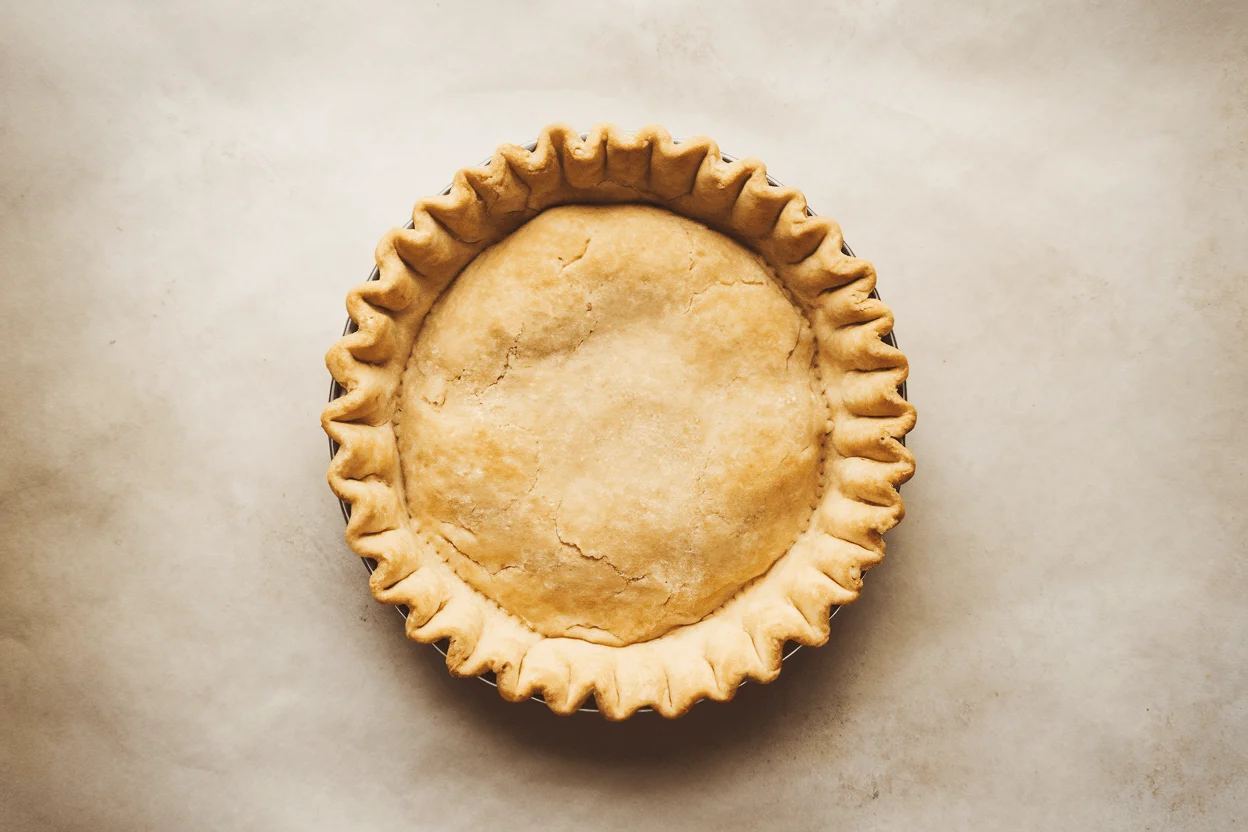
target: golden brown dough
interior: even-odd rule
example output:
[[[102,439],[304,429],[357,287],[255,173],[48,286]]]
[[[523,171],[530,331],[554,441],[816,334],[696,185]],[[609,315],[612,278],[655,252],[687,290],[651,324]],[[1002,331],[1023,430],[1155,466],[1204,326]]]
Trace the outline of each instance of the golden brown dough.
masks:
[[[403,384],[397,430],[411,516],[421,529],[450,543],[453,568],[464,580],[542,634],[619,645],[645,640],[703,618],[767,568],[794,542],[816,503],[826,408],[816,392],[811,329],[770,276],[762,259],[718,232],[653,206],[562,206],[547,210],[471,262],[431,311],[416,342]]]
[[[876,274],[868,262],[842,254],[840,230],[832,220],[808,215],[800,192],[771,186],[756,159],[725,163],[709,138],[675,142],[657,126],[627,134],[604,124],[583,138],[564,125],[545,129],[534,150],[503,145],[487,165],[458,173],[448,194],[417,202],[411,228],[391,231],[376,249],[380,278],[350,292],[346,307],[359,328],[331,348],[326,363],[346,393],[326,406],[321,423],[339,448],[329,469],[330,487],[352,507],[345,538],[358,554],[378,561],[370,585],[379,601],[408,606],[407,634],[421,642],[449,640],[448,665],[457,676],[494,671],[501,695],[514,701],[538,694],[558,713],[570,713],[591,696],[606,717],[623,720],[644,706],[675,717],[703,698],[728,699],[745,679],[768,682],[778,675],[785,641],[816,645],[827,640],[829,607],[856,599],[864,571],[884,557],[883,533],[904,515],[896,487],[913,475],[914,460],[899,440],[915,425],[915,411],[897,392],[909,369],[904,355],[880,339],[893,327],[889,308],[871,295]]]

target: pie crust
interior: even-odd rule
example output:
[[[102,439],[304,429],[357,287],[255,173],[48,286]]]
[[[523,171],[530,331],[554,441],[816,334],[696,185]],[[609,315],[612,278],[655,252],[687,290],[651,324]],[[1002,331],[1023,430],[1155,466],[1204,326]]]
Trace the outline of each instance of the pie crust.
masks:
[[[897,391],[907,374],[906,357],[881,339],[892,328],[892,314],[873,294],[876,272],[866,261],[845,255],[836,223],[809,215],[800,192],[770,185],[761,162],[725,160],[709,138],[675,142],[658,126],[627,133],[605,124],[583,137],[563,124],[545,129],[532,151],[506,144],[483,166],[458,172],[448,193],[416,203],[412,228],[391,231],[376,249],[380,278],[350,291],[346,308],[358,327],[330,349],[326,364],[346,393],[326,406],[321,423],[338,446],[328,482],[352,508],[345,538],[358,555],[378,562],[369,584],[377,600],[408,607],[407,635],[420,642],[448,641],[447,667],[461,677],[493,671],[501,695],[513,701],[540,694],[553,711],[569,714],[592,696],[605,717],[622,720],[645,706],[675,717],[703,698],[727,700],[746,678],[768,683],[778,675],[785,641],[817,646],[828,640],[830,607],[856,599],[865,570],[884,557],[883,533],[904,515],[897,487],[912,475],[915,463],[901,441],[915,423],[915,410]]]

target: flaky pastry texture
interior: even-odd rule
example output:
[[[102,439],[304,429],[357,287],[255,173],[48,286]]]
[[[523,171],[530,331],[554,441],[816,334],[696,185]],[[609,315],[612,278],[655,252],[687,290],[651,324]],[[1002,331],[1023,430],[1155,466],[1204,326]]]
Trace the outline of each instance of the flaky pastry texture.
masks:
[[[905,510],[896,488],[914,473],[914,459],[900,441],[915,423],[915,410],[898,392],[909,368],[904,355],[881,339],[893,328],[890,310],[872,294],[877,277],[869,262],[843,254],[840,228],[828,218],[809,216],[801,192],[769,185],[764,166],[753,158],[725,163],[714,141],[701,137],[677,142],[655,125],[629,134],[609,125],[596,126],[585,139],[565,124],[544,129],[533,152],[511,144],[500,147],[487,165],[458,171],[448,194],[421,200],[413,209],[413,228],[391,230],[376,249],[380,278],[351,290],[346,307],[358,330],[344,336],[328,351],[327,366],[346,393],[327,404],[321,423],[339,448],[327,472],[332,490],[352,507],[345,538],[356,554],[377,561],[369,585],[378,601],[408,607],[407,634],[419,642],[448,641],[447,666],[459,677],[493,672],[502,697],[515,701],[539,694],[553,711],[570,714],[592,696],[601,714],[619,721],[646,707],[673,718],[701,699],[729,700],[745,679],[768,683],[779,674],[786,641],[818,646],[828,640],[830,607],[854,601],[862,585],[862,573],[884,557],[883,533],[900,521]],[[483,251],[547,208],[578,203],[647,203],[668,209],[724,233],[760,255],[814,332],[814,365],[828,411],[818,504],[794,544],[767,569],[706,616],[647,640],[618,645],[565,636],[543,636],[466,582],[451,567],[445,541],[410,517],[395,428],[400,386],[418,332],[432,305],[465,266]]]

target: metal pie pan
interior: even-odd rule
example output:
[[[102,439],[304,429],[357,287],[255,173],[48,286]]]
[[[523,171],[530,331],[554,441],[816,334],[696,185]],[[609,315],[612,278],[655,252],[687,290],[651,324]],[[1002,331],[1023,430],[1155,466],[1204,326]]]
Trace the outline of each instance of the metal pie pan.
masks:
[[[329,401],[335,400],[346,392],[336,380],[331,379]],[[479,680],[493,687],[498,687],[491,671],[476,676]],[[340,507],[345,521],[349,521],[351,510],[350,504],[339,498]],[[786,661],[802,648],[800,644],[792,644],[782,657]],[[349,318],[343,330],[344,336],[358,330],[355,322]],[[361,558],[370,575],[377,567],[376,561],[370,558]],[[898,347],[895,336],[891,331],[881,338],[892,347]],[[578,708],[579,712],[598,713],[598,709],[591,703]],[[375,264],[367,280],[372,281],[380,279],[379,269]],[[338,444],[331,438],[329,442],[331,460],[337,454]],[[447,653],[442,640],[431,645],[445,657]],[[739,157],[721,152],[721,158],[728,163],[737,161]],[[407,615],[407,607],[399,604],[396,608],[405,622]],[[848,256],[855,256],[848,244],[843,242],[841,251]],[[774,187],[784,186],[768,173],[767,182]],[[906,384],[904,380],[899,387],[901,398],[907,398]],[[537,140],[521,145],[530,151],[536,150]],[[841,606],[834,606],[829,618],[833,618],[840,612]],[[531,697],[535,701],[544,702],[543,697],[539,694]],[[638,713],[654,712],[652,708],[641,708]],[[873,289],[869,296],[879,299],[878,291]],[[448,194],[452,188],[449,184],[440,194]],[[409,219],[404,228],[414,228],[413,222]],[[489,164],[492,156],[480,163],[481,167]],[[586,139],[589,133],[580,133],[582,139]],[[815,216],[808,206],[807,215]],[[901,442],[906,444],[903,436]]]

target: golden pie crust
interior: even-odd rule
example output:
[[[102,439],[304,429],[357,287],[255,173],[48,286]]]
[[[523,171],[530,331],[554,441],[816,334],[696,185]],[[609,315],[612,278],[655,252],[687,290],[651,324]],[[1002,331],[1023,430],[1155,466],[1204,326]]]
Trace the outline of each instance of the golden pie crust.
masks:
[[[914,473],[913,459],[899,440],[913,427],[916,412],[897,392],[908,371],[904,355],[881,340],[893,325],[890,310],[872,296],[876,275],[868,262],[843,255],[840,230],[830,219],[808,216],[800,192],[771,186],[757,160],[725,162],[709,138],[675,142],[659,127],[629,133],[599,125],[585,139],[565,125],[545,129],[534,151],[503,145],[486,166],[459,171],[448,194],[417,203],[412,228],[390,231],[376,250],[381,278],[352,290],[346,306],[359,331],[344,336],[326,356],[330,371],[347,392],[327,405],[321,422],[339,448],[328,473],[332,488],[352,509],[345,537],[357,554],[378,561],[370,582],[375,598],[408,607],[407,634],[418,642],[449,640],[448,665],[457,676],[494,672],[502,696],[513,701],[540,694],[556,713],[574,712],[591,695],[604,716],[622,720],[644,706],[675,717],[703,698],[728,699],[746,678],[767,682],[778,675],[785,641],[816,645],[827,641],[829,607],[855,600],[865,571],[884,556],[883,533],[903,517],[897,487]]]

